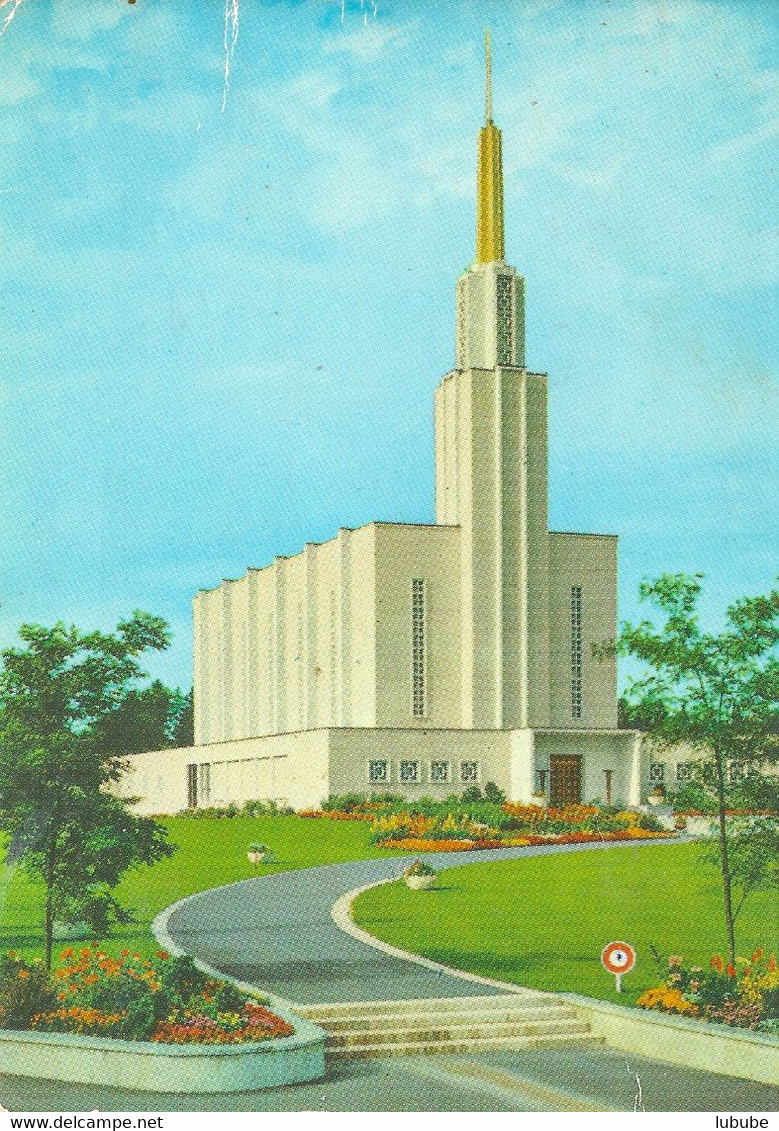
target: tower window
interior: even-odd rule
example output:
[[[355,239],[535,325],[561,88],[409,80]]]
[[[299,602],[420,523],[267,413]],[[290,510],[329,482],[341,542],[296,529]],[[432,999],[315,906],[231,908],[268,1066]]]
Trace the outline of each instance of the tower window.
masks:
[[[502,365],[511,365],[513,359],[512,355],[513,333],[513,289],[511,276],[500,274],[497,278],[497,364]]]
[[[414,578],[412,582],[411,601],[412,676],[412,713],[414,717],[424,717],[427,712],[426,649],[426,584],[424,579]]]
[[[570,601],[571,636],[571,718],[578,719],[582,717],[582,586],[572,586]]]

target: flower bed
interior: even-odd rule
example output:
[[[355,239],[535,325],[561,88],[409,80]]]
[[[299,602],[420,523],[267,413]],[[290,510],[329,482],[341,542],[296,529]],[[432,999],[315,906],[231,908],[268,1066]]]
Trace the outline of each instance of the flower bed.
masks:
[[[1,1028],[172,1044],[229,1044],[254,1043],[292,1035],[293,1026],[266,1008],[266,1004],[229,984],[201,973],[189,957],[172,958],[160,950],[154,963],[124,950],[116,959],[93,946],[74,951],[71,947],[61,952],[61,966],[49,977],[39,962],[28,963],[13,952],[0,958],[0,1024]]]
[[[638,1007],[737,1027],[774,1033],[779,1032],[779,968],[773,955],[767,958],[762,950],[756,950],[749,960],[738,957],[735,964],[725,963],[721,955],[712,956],[708,971],[699,966],[686,966],[682,956],[669,956],[667,975],[661,984],[646,991],[636,1001]]]
[[[498,839],[466,839],[444,840],[408,837],[397,839],[387,839],[378,841],[379,846],[400,849],[415,852],[459,851],[547,845],[622,841],[638,839],[668,838],[676,835],[669,831],[658,832],[639,829],[627,829],[608,833],[572,833],[546,836],[534,835],[522,837],[505,837]]]

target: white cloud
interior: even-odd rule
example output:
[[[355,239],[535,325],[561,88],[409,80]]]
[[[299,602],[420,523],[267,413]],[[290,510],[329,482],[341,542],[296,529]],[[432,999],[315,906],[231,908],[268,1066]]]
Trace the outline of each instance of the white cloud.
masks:
[[[335,30],[322,44],[322,50],[325,55],[348,55],[361,63],[373,63],[386,54],[390,48],[397,49],[407,44],[411,29],[417,25],[393,26],[388,23],[380,23],[375,20],[346,31]]]

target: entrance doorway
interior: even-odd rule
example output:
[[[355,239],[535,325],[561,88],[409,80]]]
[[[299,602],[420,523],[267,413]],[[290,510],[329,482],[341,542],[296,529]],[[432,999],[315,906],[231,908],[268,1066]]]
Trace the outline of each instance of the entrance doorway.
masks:
[[[550,757],[550,779],[549,802],[552,807],[560,808],[570,804],[576,804],[581,802],[581,755],[561,755]]]

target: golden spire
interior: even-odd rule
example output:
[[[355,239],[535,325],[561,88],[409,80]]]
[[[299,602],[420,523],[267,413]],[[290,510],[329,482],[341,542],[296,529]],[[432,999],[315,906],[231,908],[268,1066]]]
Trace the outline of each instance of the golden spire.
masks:
[[[477,233],[476,262],[489,263],[504,260],[503,196],[501,134],[492,120],[490,31],[485,32],[486,89],[486,122],[479,135],[477,182]]]

